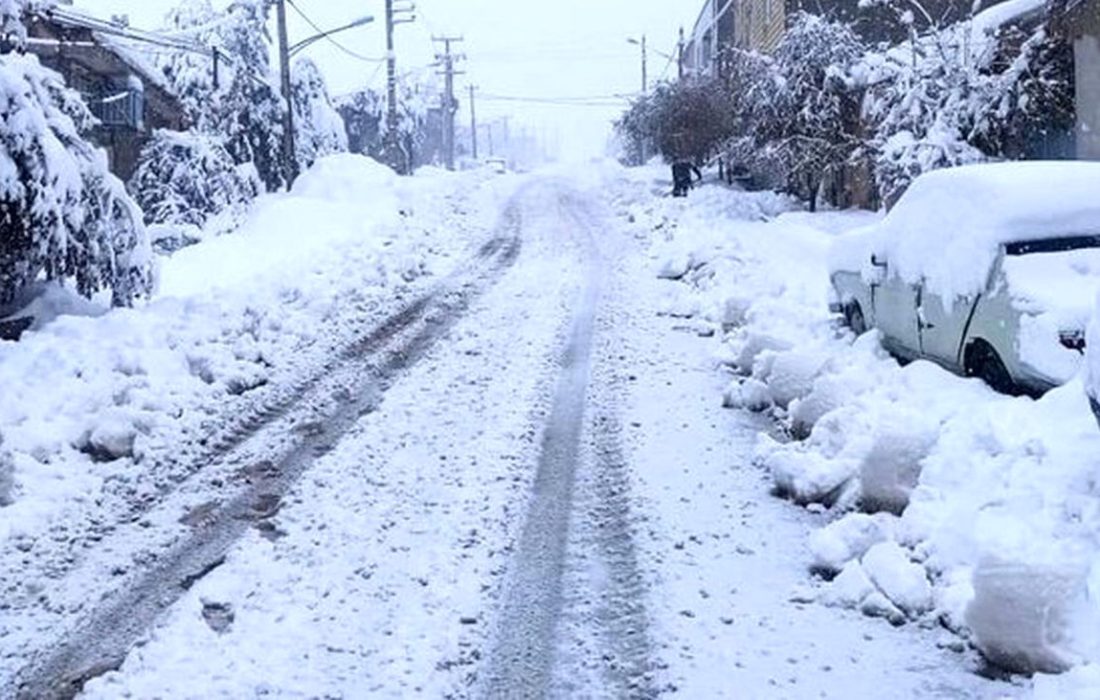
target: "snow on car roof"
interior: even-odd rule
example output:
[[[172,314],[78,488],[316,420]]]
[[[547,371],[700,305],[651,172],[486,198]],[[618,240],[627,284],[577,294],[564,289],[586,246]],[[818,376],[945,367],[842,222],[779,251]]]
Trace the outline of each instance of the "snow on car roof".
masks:
[[[1100,232],[1100,162],[1023,162],[971,165],[936,171],[920,176],[878,227],[877,246],[895,272],[911,283],[924,280],[927,286],[944,297],[977,293],[984,287],[990,268],[1001,244],[1015,241]]]

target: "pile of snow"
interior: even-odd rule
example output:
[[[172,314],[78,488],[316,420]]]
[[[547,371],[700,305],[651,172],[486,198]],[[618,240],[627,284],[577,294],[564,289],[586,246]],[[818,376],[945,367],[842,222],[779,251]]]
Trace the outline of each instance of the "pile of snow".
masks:
[[[812,537],[807,568],[818,574],[819,602],[884,617],[894,623],[933,619],[958,632],[992,661],[1017,672],[1074,670],[1065,677],[1035,681],[1039,697],[1091,697],[1100,660],[1100,487],[1096,469],[1100,436],[1080,381],[1073,381],[1038,400],[1000,396],[977,380],[960,378],[922,360],[901,366],[884,352],[874,331],[857,339],[828,316],[825,250],[845,223],[855,229],[873,222],[864,214],[783,215],[763,223],[754,217],[731,218],[729,212],[752,211],[753,194],[710,188],[685,204],[641,199],[636,194],[620,197],[622,212],[653,240],[657,272],[685,257],[690,263],[669,294],[690,296],[702,319],[722,329],[720,359],[735,375],[725,397],[725,405],[767,412],[789,437],[760,434],[755,460],[771,473],[777,492],[824,514],[824,527]],[[899,236],[886,253],[907,271],[926,265],[946,288],[965,289],[977,281],[972,267],[953,264],[957,258],[995,255],[997,242],[1018,238],[1030,222],[1061,233],[1097,232],[1097,166],[964,169],[927,178],[877,228]],[[1092,359],[1092,377],[1100,377],[1100,360]],[[832,260],[851,254],[850,240]],[[947,208],[962,192],[965,205]]]

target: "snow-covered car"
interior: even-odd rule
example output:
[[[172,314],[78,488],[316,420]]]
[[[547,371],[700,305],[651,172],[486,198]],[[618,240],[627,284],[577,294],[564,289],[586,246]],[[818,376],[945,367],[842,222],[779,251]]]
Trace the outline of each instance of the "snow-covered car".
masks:
[[[1027,162],[972,165],[932,172],[919,177],[886,217],[874,226],[840,237],[831,252],[830,272],[834,295],[832,307],[857,334],[876,327],[887,349],[904,359],[929,359],[953,371],[980,377],[999,391],[1039,393],[1069,380],[1080,369],[1091,303],[1100,287],[1100,163],[1070,162]]]
[[[1085,374],[1085,386],[1090,406],[1099,426],[1100,424],[1100,297],[1098,295],[1094,309],[1094,314],[1087,330],[1088,349],[1086,352],[1087,370]]]

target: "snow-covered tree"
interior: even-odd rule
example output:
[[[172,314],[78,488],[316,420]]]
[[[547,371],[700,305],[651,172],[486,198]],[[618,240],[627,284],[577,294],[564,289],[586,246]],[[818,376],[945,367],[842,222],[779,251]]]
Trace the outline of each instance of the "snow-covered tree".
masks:
[[[210,57],[188,52],[170,52],[161,61],[161,68],[183,103],[193,127],[199,131],[222,140],[223,145],[237,164],[252,163],[268,191],[280,189],[285,181],[281,158],[283,129],[284,102],[277,87],[270,57],[270,38],[267,32],[267,3],[262,0],[234,0],[224,12],[215,11],[209,0],[186,0],[167,16],[167,30],[212,48]],[[215,77],[214,48],[219,49],[217,81]]]
[[[292,102],[295,112],[296,147],[299,172],[309,168],[315,161],[323,156],[348,150],[348,138],[343,119],[333,106],[323,76],[314,62],[307,58],[300,58],[293,64],[292,85]]]
[[[868,127],[879,189],[888,203],[900,196],[915,177],[930,170],[998,158],[1051,157],[1067,141],[1073,125],[1071,50],[1065,40],[1049,31],[1050,17],[1027,35],[1014,28],[996,29],[989,34],[976,30],[970,21],[935,30],[887,51],[868,54],[853,73],[866,87],[863,112]]]
[[[83,138],[95,120],[77,93],[67,88],[59,75],[40,66],[36,57],[7,53],[0,57],[0,303],[10,302],[18,293],[37,280],[71,280],[80,294],[87,296],[110,289],[115,305],[127,305],[152,287],[151,253],[139,210],[107,167],[106,155]],[[26,32],[17,26],[30,3],[19,0],[2,5],[4,34],[18,46]]]
[[[392,160],[394,156],[386,153],[386,95],[367,87],[337,101],[337,109],[346,126],[350,150],[370,156],[399,170],[408,165],[424,164],[429,160],[425,153],[431,138],[430,110],[438,91],[435,86],[419,82],[412,74],[399,78],[397,89],[397,143],[401,153],[396,162]]]
[[[641,143],[651,144],[668,162],[686,160],[700,163],[712,155],[718,146],[731,136],[736,113],[730,92],[722,81],[701,78],[659,85],[653,92],[638,99],[617,124],[617,130],[638,149]]]
[[[204,132],[212,131],[219,120],[219,101],[214,99],[215,81],[214,51],[222,45],[219,29],[224,20],[224,14],[216,12],[209,0],[184,0],[165,17],[165,31],[201,46],[210,46],[210,55],[203,55],[190,51],[168,51],[157,55],[157,65],[164,74],[174,94],[183,104],[190,126]],[[219,76],[232,68],[227,65],[219,68]]]
[[[385,125],[385,95],[372,89],[363,89],[336,99],[335,107],[345,123],[350,151],[380,159],[382,150]]]
[[[249,165],[237,166],[219,141],[209,135],[194,131],[183,133],[162,130],[157,132],[143,150],[129,187],[145,214],[145,223],[203,226],[209,217],[230,209],[241,207],[254,198],[262,184],[250,176],[253,172]]]
[[[226,137],[225,147],[237,163],[252,163],[269,191],[281,189],[285,183],[285,174],[282,164],[282,150],[284,103],[274,82],[269,51],[270,39],[267,33],[267,3],[262,0],[235,0],[229,9],[228,21],[223,25],[221,35],[225,50],[235,62],[232,78],[219,94],[215,130]]]
[[[1066,156],[1075,126],[1074,79],[1074,62],[1072,45],[1059,33],[1052,32],[1049,19],[1029,34],[1017,28],[1006,28],[997,44],[997,50],[990,64],[992,100],[979,106],[972,140],[988,154],[1009,159],[1062,157]]]
[[[859,145],[859,100],[846,77],[855,61],[862,56],[864,49],[856,35],[845,25],[800,12],[793,20],[775,53],[775,68],[778,78],[770,101],[774,106],[770,130],[766,122],[756,127],[768,135],[769,147],[785,165],[789,189],[815,205],[821,183],[829,171],[843,165]]]

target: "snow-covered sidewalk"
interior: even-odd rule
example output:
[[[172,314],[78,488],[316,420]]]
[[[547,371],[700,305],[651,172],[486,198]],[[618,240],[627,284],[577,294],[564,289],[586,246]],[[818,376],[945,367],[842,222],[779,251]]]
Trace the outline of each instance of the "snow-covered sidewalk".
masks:
[[[1094,473],[1100,437],[1078,380],[1037,400],[999,396],[978,381],[958,378],[925,361],[902,367],[884,353],[873,333],[855,340],[828,315],[827,253],[836,234],[867,223],[869,214],[797,212],[774,195],[705,187],[686,202],[654,198],[656,172],[641,171],[618,178],[620,214],[643,236],[656,238],[652,274],[672,280],[663,309],[719,336],[717,358],[729,376],[724,392],[727,407],[766,414],[751,462],[760,468],[760,497],[768,488],[809,507],[800,522],[817,525],[795,538],[809,541],[787,564],[802,569],[802,588],[792,591],[793,576],[771,594],[797,600],[811,618],[819,605],[848,608],[908,625],[897,633],[881,626],[867,658],[899,644],[936,642],[963,650],[971,643],[993,660],[1015,670],[1060,670],[1097,657],[1099,547],[1095,537],[1100,519]],[[758,547],[753,538],[770,541],[776,530],[753,532],[758,499],[739,495],[716,501],[713,507],[725,519],[733,509],[746,509],[742,559],[749,562],[776,547]],[[1089,665],[1066,676],[1037,678],[1039,694],[1095,693]],[[714,485],[690,471],[698,493],[683,493],[684,498],[714,499]],[[729,527],[713,527],[714,535],[733,538]],[[932,690],[913,675],[913,692]],[[965,683],[957,691],[987,689]],[[685,475],[669,484],[684,489]],[[973,665],[973,651],[958,662]]]
[[[0,343],[0,382],[6,390],[0,416],[3,447],[14,461],[12,504],[0,509],[0,585],[8,616],[1,636],[3,677],[21,666],[36,643],[93,609],[99,594],[157,559],[135,525],[151,526],[146,516],[186,485],[190,503],[216,502],[223,494],[225,473],[203,474],[217,457],[287,411],[302,391],[329,376],[347,348],[466,261],[492,237],[500,207],[515,181],[482,173],[455,175],[431,171],[404,180],[364,157],[340,156],[322,161],[299,180],[292,193],[261,199],[239,233],[208,239],[163,261],[158,296],[140,309],[106,311],[84,304],[87,315],[65,315],[53,320],[41,304],[47,322],[18,343]],[[95,580],[69,580],[80,571],[95,573]],[[98,560],[113,562],[105,579]],[[45,301],[70,303],[57,292]]]

